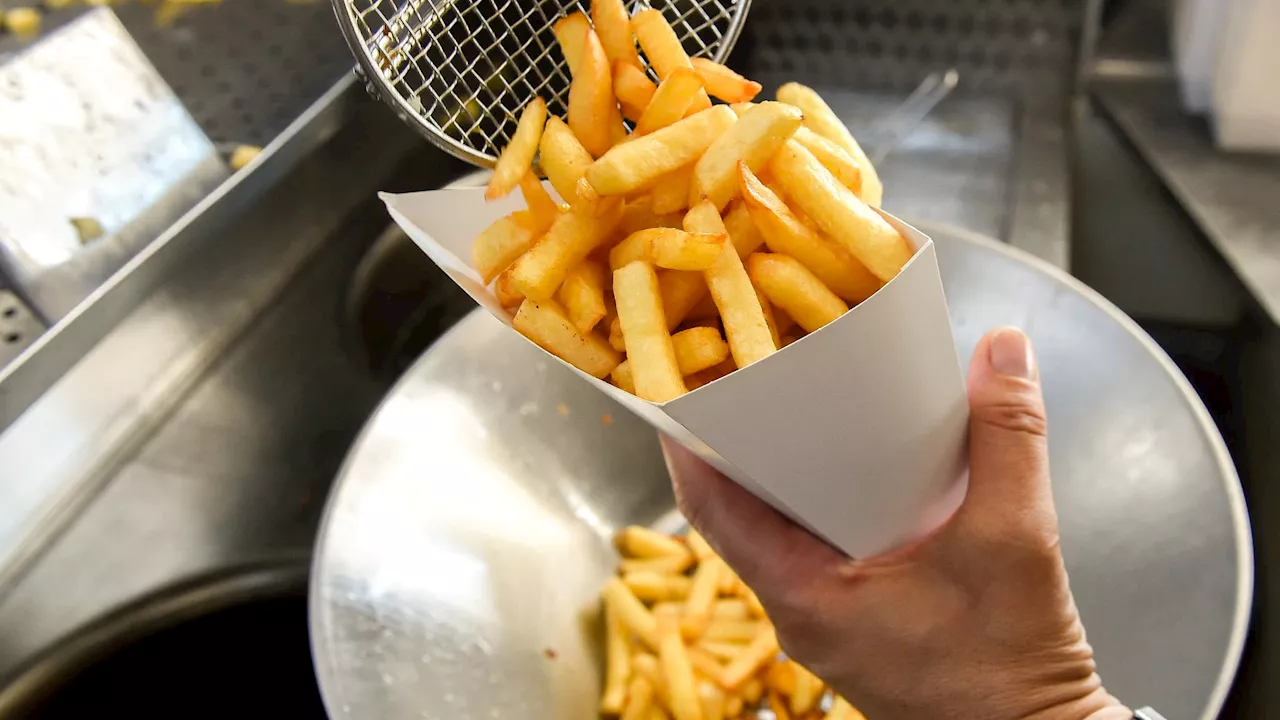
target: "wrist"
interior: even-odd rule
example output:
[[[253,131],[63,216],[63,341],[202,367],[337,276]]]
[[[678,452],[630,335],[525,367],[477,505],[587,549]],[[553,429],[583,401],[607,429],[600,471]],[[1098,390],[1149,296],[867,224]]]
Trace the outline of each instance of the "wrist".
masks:
[[[1025,720],[1133,720],[1134,713],[1100,687],[1088,695],[1059,705],[1036,714]]]

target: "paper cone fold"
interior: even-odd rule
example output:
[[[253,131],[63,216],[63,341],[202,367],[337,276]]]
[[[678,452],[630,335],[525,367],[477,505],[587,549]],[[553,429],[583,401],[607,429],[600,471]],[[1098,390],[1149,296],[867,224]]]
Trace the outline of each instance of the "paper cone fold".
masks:
[[[573,368],[583,378],[690,449],[751,492],[854,558],[875,555],[928,533],[946,520],[962,501],[967,475],[968,405],[932,240],[919,231],[882,211],[917,250],[897,278],[841,318],[767,358],[668,403],[650,403]],[[483,189],[447,189],[382,197],[395,221],[452,279],[486,309],[510,326],[511,314],[501,308],[468,261],[473,239],[494,220],[524,206],[519,196],[486,204]]]

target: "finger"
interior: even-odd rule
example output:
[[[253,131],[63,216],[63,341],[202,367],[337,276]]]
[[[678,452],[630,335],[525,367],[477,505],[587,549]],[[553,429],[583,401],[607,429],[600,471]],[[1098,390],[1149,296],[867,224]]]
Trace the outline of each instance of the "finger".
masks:
[[[1030,340],[1016,328],[1000,328],[989,333],[979,342],[971,362],[968,380],[970,408],[970,483],[962,514],[984,517],[1052,513],[1052,499],[1049,477],[1046,417],[1039,380],[1039,374]]]
[[[840,561],[843,557],[836,550],[790,521],[773,508],[705,463],[693,453],[664,435],[662,445],[681,511],[690,522],[748,585],[756,589],[786,587],[795,582],[794,577],[814,577],[822,564]]]

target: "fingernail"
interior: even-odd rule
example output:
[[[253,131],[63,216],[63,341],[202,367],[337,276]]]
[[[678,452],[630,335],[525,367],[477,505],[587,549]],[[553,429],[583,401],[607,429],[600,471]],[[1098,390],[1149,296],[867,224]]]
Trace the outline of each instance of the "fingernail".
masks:
[[[997,330],[990,344],[990,360],[995,371],[1001,375],[1029,380],[1035,379],[1035,361],[1030,341],[1021,331],[1013,328]]]

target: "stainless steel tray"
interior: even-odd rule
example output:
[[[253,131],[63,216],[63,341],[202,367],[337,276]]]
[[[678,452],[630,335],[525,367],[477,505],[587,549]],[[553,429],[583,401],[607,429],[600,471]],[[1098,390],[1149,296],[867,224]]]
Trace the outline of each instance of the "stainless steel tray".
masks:
[[[615,562],[608,538],[627,523],[672,522],[673,500],[652,429],[479,311],[446,335],[411,368],[375,414],[346,461],[322,526],[312,579],[312,644],[326,705],[334,718],[595,718],[599,676],[596,594]],[[1251,538],[1241,488],[1220,436],[1182,375],[1148,337],[1110,304],[1065,274],[996,242],[944,226],[920,224],[937,242],[959,353],[966,358],[985,329],[1006,323],[1025,327],[1038,346],[1049,409],[1055,490],[1071,581],[1109,690],[1132,703],[1154,705],[1171,718],[1214,718],[1234,677],[1248,622],[1253,578]]]

